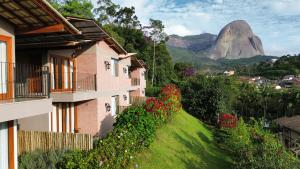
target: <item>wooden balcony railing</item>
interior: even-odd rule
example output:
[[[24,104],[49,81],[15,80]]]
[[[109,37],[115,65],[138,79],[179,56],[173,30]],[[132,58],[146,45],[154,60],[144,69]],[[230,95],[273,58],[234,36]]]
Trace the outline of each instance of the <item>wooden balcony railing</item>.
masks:
[[[140,79],[138,78],[132,78],[131,81],[131,85],[134,86],[139,86],[140,84]]]

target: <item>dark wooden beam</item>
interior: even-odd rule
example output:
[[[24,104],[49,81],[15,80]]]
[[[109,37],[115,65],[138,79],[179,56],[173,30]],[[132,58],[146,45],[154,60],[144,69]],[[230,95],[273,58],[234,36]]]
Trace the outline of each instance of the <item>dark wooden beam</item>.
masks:
[[[18,35],[23,35],[36,34],[51,33],[60,32],[64,32],[65,30],[65,28],[63,24],[58,24],[56,25],[50,26],[34,29],[27,31],[19,31],[15,33]]]

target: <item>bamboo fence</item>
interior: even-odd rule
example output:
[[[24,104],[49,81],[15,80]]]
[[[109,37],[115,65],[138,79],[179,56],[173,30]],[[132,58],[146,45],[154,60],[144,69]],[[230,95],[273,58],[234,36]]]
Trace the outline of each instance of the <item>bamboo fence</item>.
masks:
[[[18,131],[18,155],[20,155],[27,152],[32,152],[38,150],[42,151],[57,150],[65,150],[72,149],[85,150],[89,150],[93,148],[93,139],[91,135],[87,134],[62,133],[47,132],[29,131]]]

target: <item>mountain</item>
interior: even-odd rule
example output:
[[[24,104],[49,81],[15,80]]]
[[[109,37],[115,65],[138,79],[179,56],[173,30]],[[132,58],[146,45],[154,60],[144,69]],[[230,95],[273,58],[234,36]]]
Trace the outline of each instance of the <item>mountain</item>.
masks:
[[[195,52],[203,51],[207,51],[211,49],[211,48],[214,44],[217,37],[217,36],[212,34],[206,33],[203,34],[190,36],[186,36],[182,37],[177,35],[170,35],[167,44],[169,47],[178,48],[189,50]]]
[[[210,58],[215,59],[225,58],[230,59],[248,58],[251,57],[258,55],[264,55],[264,51],[262,43],[259,37],[254,34],[251,28],[247,22],[243,20],[238,20],[230,23],[225,26],[220,32],[216,40],[211,52]]]

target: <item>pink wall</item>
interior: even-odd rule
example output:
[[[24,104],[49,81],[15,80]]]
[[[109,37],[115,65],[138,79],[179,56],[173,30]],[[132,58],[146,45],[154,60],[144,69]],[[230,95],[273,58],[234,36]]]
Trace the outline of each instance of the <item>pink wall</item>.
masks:
[[[96,51],[96,47],[94,44],[93,46],[89,46],[82,49],[79,54],[76,58],[77,66],[77,72],[81,73],[85,73],[96,74],[97,72],[97,64]]]
[[[146,74],[146,69],[144,68],[139,68],[131,72],[131,76],[132,78],[136,78],[140,79],[140,84],[134,92],[132,92],[132,96],[145,96],[146,80],[145,78]]]
[[[97,108],[98,102],[97,100],[90,100],[92,101],[82,102],[81,102],[77,104],[78,118],[78,125],[79,133],[88,133],[94,135],[97,133],[98,133],[99,129],[97,116],[98,116]]]

